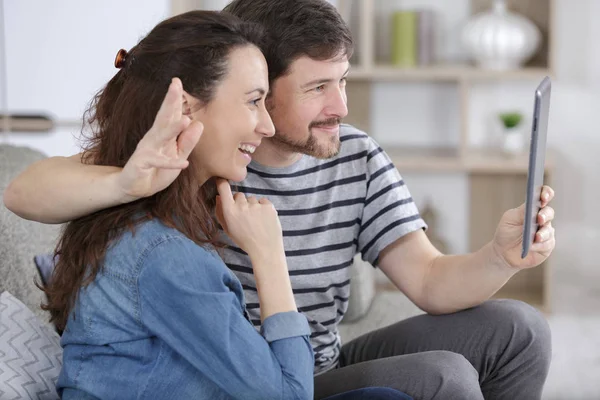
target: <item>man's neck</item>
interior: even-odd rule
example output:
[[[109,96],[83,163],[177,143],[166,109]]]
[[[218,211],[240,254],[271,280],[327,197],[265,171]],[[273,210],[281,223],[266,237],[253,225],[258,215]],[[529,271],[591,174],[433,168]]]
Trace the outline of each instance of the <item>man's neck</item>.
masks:
[[[252,156],[253,160],[259,164],[267,167],[276,168],[281,168],[289,166],[295,163],[302,157],[301,153],[292,152],[285,150],[269,139],[263,139],[260,146],[257,148]]]

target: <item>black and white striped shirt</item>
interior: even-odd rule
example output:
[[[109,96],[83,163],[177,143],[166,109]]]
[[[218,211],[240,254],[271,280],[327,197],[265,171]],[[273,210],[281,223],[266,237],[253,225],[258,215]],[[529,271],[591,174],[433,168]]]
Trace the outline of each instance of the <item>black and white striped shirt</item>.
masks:
[[[312,331],[311,341],[315,354],[315,373],[321,373],[337,365],[341,344],[337,326],[347,310],[350,286],[350,267],[356,253],[361,252],[362,258],[376,266],[382,250],[405,234],[425,227],[407,188],[388,156],[368,135],[349,125],[342,125],[340,130],[341,150],[335,158],[323,160],[305,156],[292,165],[284,168],[269,168],[253,162],[249,165],[247,179],[237,185],[238,191],[251,195],[268,198],[277,208],[283,230],[284,243],[292,286],[298,308],[307,318]],[[224,251],[224,261],[240,280],[245,291],[247,309],[251,320],[256,327],[260,326],[259,303],[250,260],[242,250],[233,246]]]

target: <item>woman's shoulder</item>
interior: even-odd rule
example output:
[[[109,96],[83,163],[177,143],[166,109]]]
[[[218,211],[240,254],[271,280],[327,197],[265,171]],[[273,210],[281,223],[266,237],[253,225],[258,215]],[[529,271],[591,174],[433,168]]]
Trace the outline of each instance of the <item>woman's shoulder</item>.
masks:
[[[226,292],[230,291],[234,276],[213,248],[208,245],[200,246],[175,229],[161,226],[159,222],[147,223],[139,230],[139,234],[143,237],[144,247],[140,252],[136,264],[137,268],[138,284],[161,287],[167,291],[182,290],[186,293],[188,289],[198,293],[202,292],[213,293]]]
[[[123,235],[123,239],[127,241],[133,241],[138,243],[143,246],[151,246],[161,242],[168,242],[173,240],[184,243],[188,242],[193,243],[192,241],[176,229],[168,226],[158,219],[151,219],[135,223],[132,230],[130,230]]]
[[[136,223],[132,230],[125,231],[116,242],[112,244],[107,254],[107,260],[118,261],[118,264],[126,263],[139,270],[143,266],[151,262],[170,260],[169,264],[176,261],[181,264],[193,263],[199,265],[212,264],[224,264],[210,245],[202,246],[198,245],[178,230],[165,225],[161,221],[154,219]]]

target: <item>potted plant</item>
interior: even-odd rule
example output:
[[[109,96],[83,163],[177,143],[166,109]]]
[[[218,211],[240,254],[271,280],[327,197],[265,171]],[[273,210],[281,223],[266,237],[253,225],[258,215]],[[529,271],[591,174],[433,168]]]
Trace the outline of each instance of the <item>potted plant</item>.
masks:
[[[503,126],[503,138],[502,143],[503,151],[510,155],[520,154],[524,148],[524,134],[522,129],[523,115],[519,112],[505,112],[498,114]]]

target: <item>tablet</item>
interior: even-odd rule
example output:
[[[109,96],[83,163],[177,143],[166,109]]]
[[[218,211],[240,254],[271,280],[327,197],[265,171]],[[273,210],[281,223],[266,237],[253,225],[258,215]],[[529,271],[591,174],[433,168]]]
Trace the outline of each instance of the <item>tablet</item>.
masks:
[[[547,131],[551,90],[551,81],[549,77],[545,77],[535,91],[534,107],[530,143],[529,161],[526,193],[525,218],[523,230],[523,244],[521,258],[526,257],[533,242],[536,234],[539,228],[537,216],[541,206],[541,191],[543,186]]]

